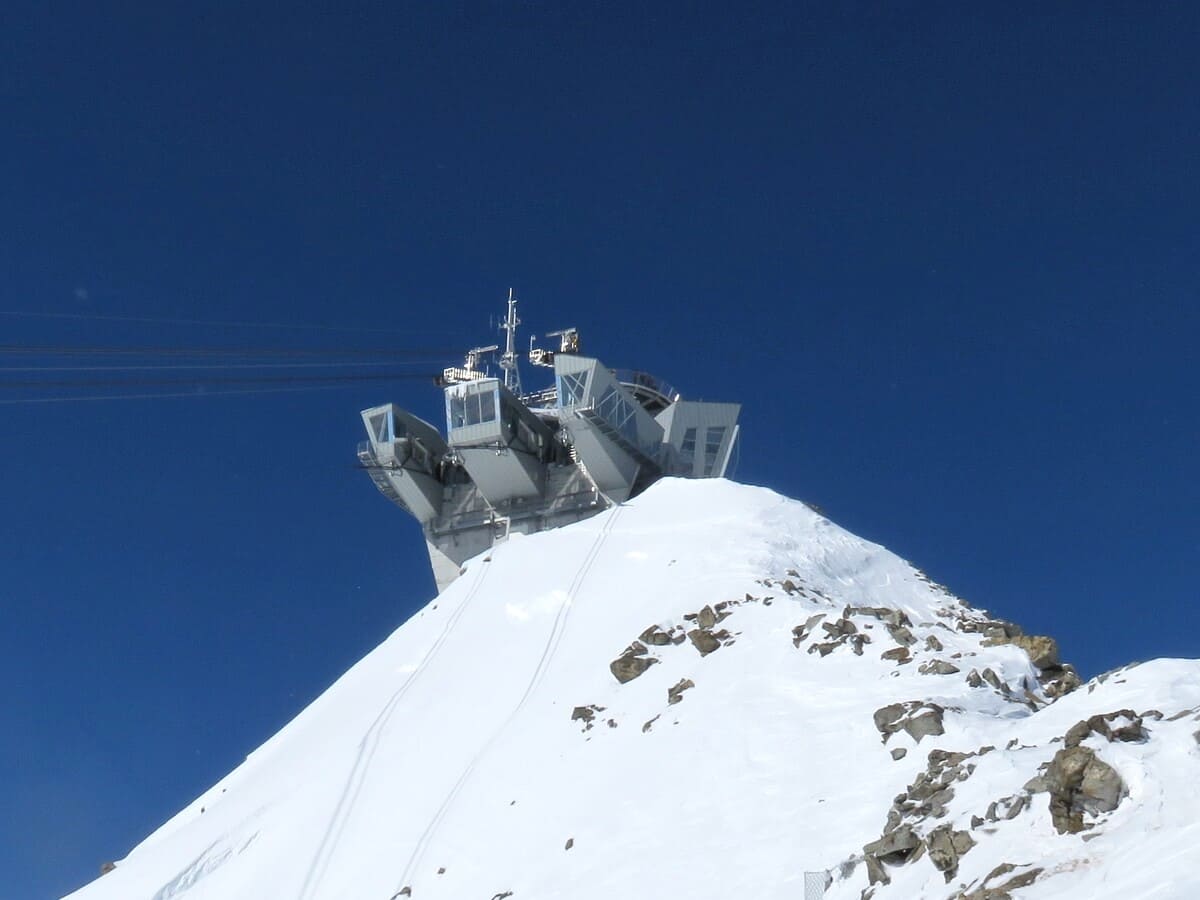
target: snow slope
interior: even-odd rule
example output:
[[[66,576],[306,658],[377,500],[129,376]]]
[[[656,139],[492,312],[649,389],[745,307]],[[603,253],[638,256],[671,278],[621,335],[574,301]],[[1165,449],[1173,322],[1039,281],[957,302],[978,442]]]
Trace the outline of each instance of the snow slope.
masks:
[[[915,834],[948,824],[973,840],[949,879],[924,851],[882,867],[890,883],[873,886],[877,898],[952,897],[977,888],[1004,862],[988,887],[1041,868],[1013,897],[1200,897],[1200,839],[1194,783],[1200,774],[1200,662],[1158,661],[1111,674],[1050,704],[1027,651],[996,639],[996,626],[885,549],[851,535],[801,503],[732,482],[664,480],[633,501],[575,526],[510,541],[467,565],[465,575],[348,672],[296,719],[72,900],[391,900],[395,898],[606,898],[610,897],[803,898],[804,871],[830,870],[829,898],[860,897],[869,885],[863,847],[882,837],[893,802],[927,768],[930,749],[985,753],[969,758],[933,817],[910,816]],[[1083,743],[1119,774],[1127,794],[1114,811],[1091,816],[1080,834],[1058,834],[1045,793],[1032,793],[1012,819],[985,815],[992,800],[1007,811],[1075,723],[1098,713],[1153,710],[1138,742],[1089,735]],[[875,711],[910,700],[919,712],[940,709],[941,733],[914,738],[901,729],[883,741]],[[621,684],[609,668],[641,635],[646,642],[623,656],[642,673]]]

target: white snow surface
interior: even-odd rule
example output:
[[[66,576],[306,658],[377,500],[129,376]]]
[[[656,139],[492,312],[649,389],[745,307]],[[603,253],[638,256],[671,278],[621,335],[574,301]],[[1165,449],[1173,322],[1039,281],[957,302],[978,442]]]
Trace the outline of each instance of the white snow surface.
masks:
[[[71,895],[72,900],[389,900],[399,895],[422,900],[648,897],[802,899],[805,871],[831,870],[830,898],[859,898],[868,884],[865,865],[848,863],[881,834],[893,799],[925,769],[928,751],[996,749],[972,760],[979,767],[956,787],[945,817],[919,825],[921,833],[947,822],[976,839],[950,884],[925,856],[887,869],[892,883],[875,887],[874,898],[949,898],[978,887],[999,863],[1044,869],[1036,881],[1012,894],[1021,898],[1200,898],[1200,745],[1200,661],[1160,660],[1117,671],[1045,706],[1031,659],[1014,645],[984,646],[981,634],[960,632],[960,622],[983,618],[891,552],[845,531],[802,503],[726,480],[665,480],[625,505],[570,527],[510,541],[471,561],[460,579],[363,659],[246,761],[148,837],[109,873]],[[1059,835],[1051,823],[1047,794],[1035,794],[1020,816],[970,829],[991,801],[1015,795],[1059,749],[1064,732],[1082,718],[1127,708],[1164,714],[1144,721],[1150,737],[1141,743],[1086,741],[1125,781],[1129,796],[1080,835]],[[819,612],[834,622],[847,605],[896,608],[911,619],[914,662],[900,665],[879,655],[897,646],[882,621],[863,615],[852,620],[870,640],[860,657],[844,644],[824,656],[807,650],[826,638],[821,629],[795,647],[792,630]],[[725,602],[724,645],[703,657],[690,641],[647,648],[657,663],[633,680],[620,685],[608,667],[649,626],[696,628],[685,616]],[[872,713],[888,704],[912,699],[944,706],[944,734],[915,742],[902,731],[883,743]],[[968,671],[994,671],[1012,693],[966,683]],[[921,674],[918,666],[937,658],[958,666],[956,675]],[[601,707],[589,727],[571,713],[586,704]],[[685,678],[695,684],[669,705],[668,690]],[[1039,701],[1036,713],[1023,696],[1027,686]],[[926,650],[929,634],[944,648]]]

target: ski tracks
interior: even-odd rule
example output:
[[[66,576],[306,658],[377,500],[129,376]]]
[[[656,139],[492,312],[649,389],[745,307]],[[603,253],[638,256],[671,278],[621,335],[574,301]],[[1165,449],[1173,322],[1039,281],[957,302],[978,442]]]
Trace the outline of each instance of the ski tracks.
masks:
[[[537,666],[520,699],[506,718],[472,759],[454,784],[419,838],[392,896],[393,900],[404,887],[411,885],[411,879],[438,829],[476,768],[515,720],[542,681],[552,661],[564,634],[570,610],[583,583],[593,567],[622,509],[618,504],[598,533],[568,588],[566,598],[558,611]]]
[[[297,896],[297,900],[310,900],[315,896],[357,802],[383,732],[403,697],[426,669],[452,632],[481,586],[490,567],[482,561],[476,565],[478,572],[472,585],[457,608],[450,614],[442,631],[412,673],[389,698],[360,741],[357,754],[340,797]]]

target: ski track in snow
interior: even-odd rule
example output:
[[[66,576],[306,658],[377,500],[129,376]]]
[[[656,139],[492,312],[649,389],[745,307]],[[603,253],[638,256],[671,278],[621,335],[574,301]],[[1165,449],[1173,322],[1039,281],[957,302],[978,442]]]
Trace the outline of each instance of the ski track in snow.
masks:
[[[310,900],[315,896],[348,822],[352,815],[383,732],[402,699],[416,682],[445,643],[483,584],[490,567],[481,559],[477,565],[478,575],[456,610],[449,616],[445,626],[417,667],[389,699],[360,741],[359,750],[329,824],[313,858],[296,900]]]
[[[525,706],[543,679],[564,634],[570,610],[585,580],[595,563],[623,508],[619,505],[613,508],[568,587],[565,599],[558,611],[537,666],[523,694],[506,719],[493,733],[464,769],[421,835],[395,889],[393,900],[404,887],[412,885],[410,879],[422,860],[438,829],[478,765],[506,732]]]
[[[426,607],[231,773],[152,834],[104,877],[70,895],[75,900],[392,900],[407,886],[419,900],[482,900],[516,890],[513,900],[657,897],[708,900],[799,900],[803,872],[826,869],[834,876],[824,900],[860,900],[871,876],[862,863],[864,848],[892,830],[897,810],[922,842],[943,827],[972,836],[950,881],[926,851],[905,861],[879,860],[891,882],[874,886],[876,900],[952,900],[1042,868],[1034,883],[1008,892],[1026,900],[1190,900],[1199,896],[1200,660],[1161,660],[1114,670],[1033,713],[1023,693],[1038,675],[1027,652],[988,633],[999,625],[882,547],[851,535],[803,504],[731,482],[665,480],[634,501],[564,530],[500,546],[469,564],[452,593]],[[1086,819],[1087,833],[1063,835],[1054,824],[1048,796],[1023,787],[1055,758],[1069,729],[1090,717],[1129,709],[1146,718],[1144,739],[1110,741],[1095,732],[1083,744],[1122,778],[1127,793],[1113,812]],[[723,600],[733,616],[729,648],[705,655],[684,641],[649,651],[658,663],[626,684],[610,677],[611,654],[651,622],[671,631]],[[945,717],[936,734],[884,733],[872,718],[887,706],[937,703]],[[917,791],[941,764],[933,752],[964,755],[935,810],[918,805]],[[586,700],[612,720],[590,733],[566,712]],[[873,607],[907,613],[909,634],[895,633]],[[843,620],[865,639],[861,655],[840,634]],[[693,680],[680,707],[670,685]],[[922,671],[934,661],[951,664],[952,672]],[[886,655],[908,645],[908,665]]]

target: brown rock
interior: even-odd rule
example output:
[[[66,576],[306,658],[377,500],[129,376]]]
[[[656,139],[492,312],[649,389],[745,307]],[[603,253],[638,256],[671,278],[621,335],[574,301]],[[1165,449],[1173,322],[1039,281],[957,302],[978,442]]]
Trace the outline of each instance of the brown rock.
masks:
[[[639,636],[639,640],[649,645],[658,646],[662,646],[670,644],[671,638],[669,634],[656,625],[651,625]]]
[[[1010,638],[1011,643],[1026,651],[1032,664],[1039,669],[1058,667],[1060,663],[1058,646],[1055,640],[1047,636],[1025,635],[1018,634]]]
[[[691,630],[687,634],[688,638],[699,652],[703,656],[707,655],[720,647],[720,640],[710,632],[699,628]]]
[[[1050,810],[1053,823],[1060,834],[1081,832],[1084,828],[1083,817],[1085,813],[1094,815],[1115,809],[1126,794],[1125,785],[1116,771],[1099,759],[1091,749],[1079,746],[1060,749],[1049,764],[1044,774],[1032,780],[1025,787],[1034,792],[1047,791],[1050,795]]]
[[[677,684],[668,689],[668,702],[670,706],[681,702],[683,692],[696,686],[692,680],[686,678],[680,680]]]
[[[911,661],[911,654],[907,647],[899,646],[883,652],[880,659],[895,661],[901,664],[906,663]]]
[[[640,676],[652,665],[659,661],[656,659],[647,657],[629,656],[623,656],[610,663],[610,670],[618,682],[624,684]]]

